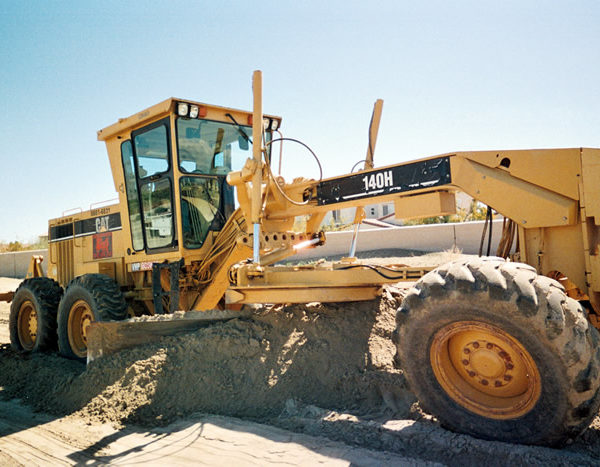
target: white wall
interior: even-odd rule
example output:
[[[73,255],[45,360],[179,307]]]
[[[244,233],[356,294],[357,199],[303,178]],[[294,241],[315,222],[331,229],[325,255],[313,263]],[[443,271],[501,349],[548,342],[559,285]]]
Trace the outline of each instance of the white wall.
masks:
[[[477,254],[484,225],[484,221],[477,221],[473,222],[438,224],[365,229],[361,228],[357,244],[357,251],[363,251],[387,249],[404,249],[431,252],[445,251],[455,247],[467,254]],[[296,259],[308,259],[348,254],[353,232],[348,230],[340,232],[326,232],[326,245],[302,252],[286,261],[292,261]],[[493,220],[491,254],[495,254],[501,236],[502,220]],[[484,254],[487,249],[487,236],[484,246]]]
[[[40,255],[44,256],[44,260],[41,264],[45,274],[47,271],[47,259],[48,250],[29,250],[20,252],[0,253],[0,277],[4,277],[21,278],[25,277],[32,255]]]
[[[364,251],[388,249],[402,249],[432,252],[449,250],[455,247],[467,254],[477,254],[484,221],[408,226],[385,228],[361,228],[357,245],[357,251]],[[288,261],[318,258],[348,254],[353,231],[344,231],[340,232],[326,232],[326,245],[306,250],[293,257],[286,259]],[[25,276],[32,255],[44,255],[42,266],[45,272],[47,264],[47,250],[32,250],[21,252],[0,254],[0,277],[9,277],[20,278]],[[493,234],[491,251],[494,256],[501,234],[502,220],[494,220],[493,225]],[[486,240],[484,251],[488,245]]]

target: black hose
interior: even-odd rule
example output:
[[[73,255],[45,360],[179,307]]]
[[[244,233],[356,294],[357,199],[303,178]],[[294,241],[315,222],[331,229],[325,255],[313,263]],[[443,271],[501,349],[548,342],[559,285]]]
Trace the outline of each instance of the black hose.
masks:
[[[321,164],[318,158],[312,149],[307,145],[301,141],[293,138],[286,137],[283,137],[279,138],[273,139],[265,144],[265,148],[269,146],[275,142],[282,141],[290,141],[295,142],[303,146],[312,154],[316,161],[318,165],[320,173],[319,181],[323,180],[323,172]]]
[[[360,264],[358,265],[353,265],[337,268],[338,270],[342,270],[358,268],[367,268],[372,270],[381,276],[387,279],[392,280],[400,280],[405,278],[407,276],[403,275],[395,277],[389,276],[385,274],[377,269],[383,269],[393,271],[393,269],[382,266],[376,266],[365,264]]]
[[[487,214],[486,212],[486,217],[484,223],[484,225],[480,241],[478,256],[481,257],[483,252],[483,245],[485,240],[486,232],[487,234],[488,220]]]
[[[487,210],[487,212],[486,216],[489,220],[489,233],[487,251],[487,256],[490,256],[491,248],[492,235],[493,219],[492,214],[492,210],[488,205]]]
[[[366,161],[366,159],[362,159],[364,160],[361,160],[355,163],[352,168],[350,172],[351,173],[353,173],[355,168],[361,163],[367,162]]]

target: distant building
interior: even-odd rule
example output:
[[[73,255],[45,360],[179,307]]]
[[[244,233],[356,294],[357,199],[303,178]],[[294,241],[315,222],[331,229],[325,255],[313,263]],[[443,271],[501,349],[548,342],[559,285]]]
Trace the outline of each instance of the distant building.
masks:
[[[403,220],[395,218],[395,207],[393,202],[375,204],[365,206],[365,211],[366,219],[372,219],[394,225],[403,225]],[[356,208],[345,208],[328,212],[323,221],[323,225],[334,225],[336,226],[353,224]],[[468,209],[470,206],[472,198],[466,194],[461,192],[456,192],[456,200],[457,208]]]

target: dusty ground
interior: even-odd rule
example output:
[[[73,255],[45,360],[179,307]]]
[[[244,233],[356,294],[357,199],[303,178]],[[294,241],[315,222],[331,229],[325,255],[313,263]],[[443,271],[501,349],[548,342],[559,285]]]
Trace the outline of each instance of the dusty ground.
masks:
[[[10,304],[4,302],[0,302],[0,343],[5,343],[10,342],[8,324],[9,310]],[[14,290],[16,289],[21,281],[20,279],[0,278],[0,293],[3,292]]]
[[[159,342],[98,360],[87,367],[52,355],[21,356],[12,352],[7,344],[0,348],[0,447],[0,465],[63,463],[168,463],[312,464],[319,463],[373,465],[424,463],[513,465],[533,464],[598,465],[600,461],[600,425],[598,421],[579,439],[563,450],[488,442],[445,431],[430,417],[421,413],[412,396],[406,389],[401,371],[394,368],[391,336],[394,326],[394,314],[403,293],[401,288],[390,287],[376,303],[293,306],[257,309],[252,317],[217,324],[185,336],[166,338]],[[452,256],[447,254],[393,259],[396,262],[420,265],[435,264]],[[8,306],[0,303],[0,343],[8,342]],[[19,281],[2,279],[0,291],[14,288]]]

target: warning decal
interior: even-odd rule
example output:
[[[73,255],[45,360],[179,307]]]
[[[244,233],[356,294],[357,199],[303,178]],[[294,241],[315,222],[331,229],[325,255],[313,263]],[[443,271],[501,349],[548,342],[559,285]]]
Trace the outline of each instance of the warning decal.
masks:
[[[93,259],[99,259],[112,257],[112,232],[106,232],[93,235]]]

